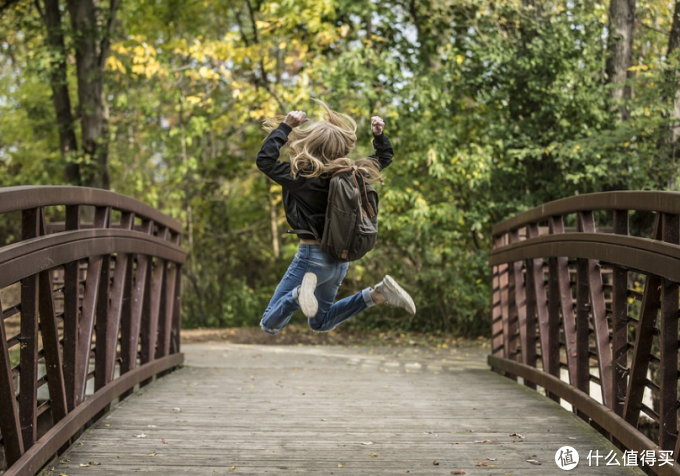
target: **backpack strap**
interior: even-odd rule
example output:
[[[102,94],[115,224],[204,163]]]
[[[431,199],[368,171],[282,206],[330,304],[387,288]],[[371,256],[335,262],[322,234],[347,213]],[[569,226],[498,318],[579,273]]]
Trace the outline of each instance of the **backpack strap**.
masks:
[[[337,171],[333,174],[333,178],[334,177],[339,174],[343,173],[352,172],[352,176],[355,184],[360,194],[359,200],[362,211],[364,214],[364,209],[361,197],[362,188],[359,184],[357,177],[357,171],[358,169],[356,165],[350,167],[344,168]],[[363,189],[366,207],[368,216],[372,218],[376,216],[376,214],[369,202],[368,198],[365,178],[360,173],[359,175],[363,185]]]
[[[289,234],[294,234],[298,235],[303,234],[309,234],[313,235],[316,240],[321,241],[321,238],[314,228],[310,226],[311,231],[309,230],[297,229],[291,230],[287,230],[288,235]]]

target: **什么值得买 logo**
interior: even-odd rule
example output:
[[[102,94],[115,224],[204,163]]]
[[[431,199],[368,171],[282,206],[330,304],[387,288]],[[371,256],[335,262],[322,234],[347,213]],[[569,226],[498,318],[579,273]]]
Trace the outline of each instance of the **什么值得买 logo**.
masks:
[[[579,460],[579,455],[577,451],[573,447],[567,446],[563,446],[556,451],[555,457],[555,461],[557,465],[560,469],[566,470],[570,470],[575,468],[578,464]]]

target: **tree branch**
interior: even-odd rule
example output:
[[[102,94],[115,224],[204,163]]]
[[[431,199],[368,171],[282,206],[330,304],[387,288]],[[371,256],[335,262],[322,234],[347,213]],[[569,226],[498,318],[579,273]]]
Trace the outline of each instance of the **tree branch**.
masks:
[[[35,0],[34,3],[35,6],[40,16],[44,23],[46,20],[46,18],[45,13],[40,3],[40,0]]]
[[[101,69],[103,70],[105,66],[107,57],[108,57],[110,49],[111,41],[115,24],[115,17],[120,4],[120,0],[111,0],[108,18],[107,19],[106,30],[100,44],[100,53],[98,62]]]
[[[0,13],[4,12],[4,11],[13,5],[20,2],[22,0],[5,0],[4,2],[0,4]]]
[[[261,77],[258,79],[255,75],[255,84],[268,92],[278,104],[280,109],[284,112],[286,108],[285,105],[274,91],[269,88],[269,82],[267,78],[267,74],[262,57],[261,56],[259,62]],[[259,41],[257,33],[257,28],[254,11],[250,2],[250,0],[244,0],[248,8],[251,24],[253,31],[253,43],[259,46]],[[238,21],[242,36],[248,47],[248,41],[237,14],[237,21]]]

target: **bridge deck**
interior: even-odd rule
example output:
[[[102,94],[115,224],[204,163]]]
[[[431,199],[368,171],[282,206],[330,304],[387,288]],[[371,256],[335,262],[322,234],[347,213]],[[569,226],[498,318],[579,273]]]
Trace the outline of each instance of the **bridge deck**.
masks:
[[[564,474],[554,463],[556,449],[567,444],[576,448],[582,457],[576,472],[609,476],[643,474],[637,469],[626,467],[587,467],[586,456],[591,449],[606,455],[613,448],[605,439],[572,414],[535,392],[488,371],[482,351],[474,350],[367,349],[363,348],[217,345],[185,345],[188,366],[154,383],[123,402],[75,443],[48,474],[73,476],[98,474],[119,475],[143,472],[167,475],[236,474],[247,475],[278,474],[369,475],[448,475],[457,470],[473,476],[500,475],[542,476]]]

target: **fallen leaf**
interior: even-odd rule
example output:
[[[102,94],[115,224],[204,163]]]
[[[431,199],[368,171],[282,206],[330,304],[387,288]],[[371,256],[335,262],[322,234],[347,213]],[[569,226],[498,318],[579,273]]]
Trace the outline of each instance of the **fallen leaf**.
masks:
[[[86,467],[90,467],[90,465],[89,464],[85,464],[81,463],[80,466],[81,467],[85,468]]]
[[[178,407],[174,408],[173,407],[173,412],[177,413],[181,412],[181,409]]]
[[[237,467],[233,466],[232,465],[231,470],[235,470],[236,468]]]
[[[538,461],[533,459],[528,459],[527,462],[528,462],[535,465],[540,465],[542,464]]]
[[[483,461],[479,461],[476,466],[480,467],[484,467],[489,466],[487,462]]]
[[[153,452],[148,454],[148,456],[153,457],[155,457],[157,455],[156,451]]]
[[[568,437],[568,439],[572,440],[576,440],[578,438],[574,437]]]
[[[508,436],[515,437],[521,439],[525,439],[525,437],[520,434],[516,433],[511,433],[513,434],[509,434]]]
[[[440,465],[440,463],[436,460],[434,460],[432,464],[436,466]]]
[[[454,470],[450,472],[450,474],[457,475],[464,475],[468,474],[464,471],[460,470]]]
[[[101,465],[101,463],[96,461],[90,461],[89,464],[93,466],[97,466]]]
[[[104,427],[111,427],[111,424],[104,424]]]
[[[339,468],[343,468],[344,466],[344,464],[340,464],[340,463],[336,466]]]
[[[370,442],[361,442],[362,445],[371,445],[374,443]]]
[[[164,439],[162,439],[161,442],[163,444],[168,444],[168,441]]]
[[[497,461],[497,459],[495,458],[486,458],[490,461]]]
[[[378,455],[377,453],[373,452],[368,455],[373,458],[377,457]]]
[[[493,443],[493,441],[491,440],[477,440],[479,441],[475,441],[475,443],[481,443],[486,444]]]
[[[147,436],[147,435],[143,433],[139,435],[134,436],[137,438],[146,438]]]

